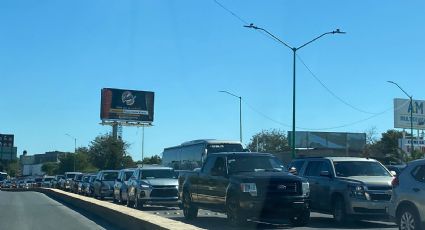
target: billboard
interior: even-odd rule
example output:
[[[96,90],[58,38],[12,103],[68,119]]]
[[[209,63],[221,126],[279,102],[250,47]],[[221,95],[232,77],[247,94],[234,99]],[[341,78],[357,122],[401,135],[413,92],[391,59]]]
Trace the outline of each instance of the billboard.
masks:
[[[132,122],[149,123],[153,122],[154,116],[154,92],[144,91],[129,90],[123,89],[103,88],[101,91],[101,106],[100,117],[102,121],[123,121]]]
[[[319,132],[299,131],[295,131],[295,148],[318,149],[342,149],[350,151],[363,151],[366,144],[366,133],[356,133],[334,132]],[[292,137],[292,132],[290,130],[288,133],[288,140],[290,144]]]
[[[394,128],[400,128],[411,129],[411,110],[412,114],[413,127],[414,129],[425,130],[425,111],[424,109],[425,101],[419,100],[413,100],[412,106],[410,106],[410,100],[406,99],[394,98]]]
[[[14,135],[10,134],[0,134],[0,147],[13,147],[14,145]]]

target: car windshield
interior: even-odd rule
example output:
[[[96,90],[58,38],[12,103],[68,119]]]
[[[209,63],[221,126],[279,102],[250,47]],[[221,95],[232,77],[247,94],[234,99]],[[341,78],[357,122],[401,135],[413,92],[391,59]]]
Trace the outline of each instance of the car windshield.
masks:
[[[364,176],[391,176],[391,175],[382,165],[377,162],[361,161],[335,161],[334,164],[336,176],[341,177]]]
[[[150,170],[141,170],[140,179],[156,179],[163,178],[176,179],[176,177],[173,171],[174,170],[164,169],[154,169]]]
[[[117,179],[118,177],[118,172],[104,172],[103,177],[102,175],[102,180],[109,181],[113,181]]]
[[[43,181],[50,181],[54,179],[55,178],[44,178]]]
[[[286,169],[281,161],[275,157],[265,156],[252,156],[246,155],[244,156],[229,156],[227,161],[228,165],[229,173],[249,172],[266,171],[286,171]]]

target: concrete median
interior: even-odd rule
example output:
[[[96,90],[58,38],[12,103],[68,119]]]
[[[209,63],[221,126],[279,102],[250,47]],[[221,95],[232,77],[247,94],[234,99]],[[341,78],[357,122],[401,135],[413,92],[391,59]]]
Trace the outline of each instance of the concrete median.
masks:
[[[149,230],[162,229],[191,230],[202,229],[195,226],[184,223],[134,209],[125,206],[107,202],[71,193],[56,189],[44,188],[33,188],[25,191],[35,191],[43,193],[54,199],[91,213],[122,229],[136,230],[149,229]]]

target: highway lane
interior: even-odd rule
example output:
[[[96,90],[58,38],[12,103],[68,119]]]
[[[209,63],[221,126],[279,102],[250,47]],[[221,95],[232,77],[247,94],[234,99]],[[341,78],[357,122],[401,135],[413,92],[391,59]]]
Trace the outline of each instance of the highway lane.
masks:
[[[312,212],[311,215],[311,221],[306,227],[292,227],[289,222],[285,219],[262,221],[250,221],[244,226],[239,229],[289,229],[300,230],[323,229],[339,229],[362,230],[398,230],[397,226],[393,222],[377,221],[355,221],[342,225],[335,223],[332,216],[320,213]],[[236,229],[229,226],[226,219],[226,215],[222,213],[213,212],[206,210],[199,210],[196,220],[188,221],[184,219],[182,211],[177,207],[168,207],[156,205],[146,205],[140,210],[142,211],[190,224],[201,228],[208,229],[227,230]],[[106,202],[111,202],[110,200]]]
[[[96,218],[91,214],[78,212],[52,199],[41,193],[35,192],[12,192],[0,191],[0,229],[9,230],[47,230],[51,229],[72,230],[101,230],[105,229],[112,230],[117,229],[100,219]]]

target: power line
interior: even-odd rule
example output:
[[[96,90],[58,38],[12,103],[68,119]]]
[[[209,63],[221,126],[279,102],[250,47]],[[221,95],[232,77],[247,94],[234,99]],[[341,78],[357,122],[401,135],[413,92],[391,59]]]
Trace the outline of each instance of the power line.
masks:
[[[373,115],[359,120],[344,124],[330,127],[316,128],[298,127],[300,126],[295,127],[298,129],[307,130],[319,131],[317,130],[328,130],[342,128],[358,124],[369,120],[384,114],[393,109],[393,107],[391,107],[378,113],[374,114]],[[247,105],[250,109],[267,119],[275,123],[285,127],[292,127],[292,126],[274,119],[257,109],[253,106],[246,102],[246,100],[243,100],[243,103]],[[400,109],[408,103],[408,101],[396,108],[394,109],[396,110]]]
[[[240,21],[246,25],[248,25],[248,22],[229,9],[219,2],[220,1],[215,0],[213,1],[223,9],[232,15]]]
[[[322,82],[317,76],[317,75],[312,72],[312,71],[306,64],[301,57],[297,54],[297,57],[315,80],[329,93],[342,103],[351,108],[357,111],[367,114],[371,114],[375,115],[380,113],[374,113],[363,110],[347,102],[337,95]]]

